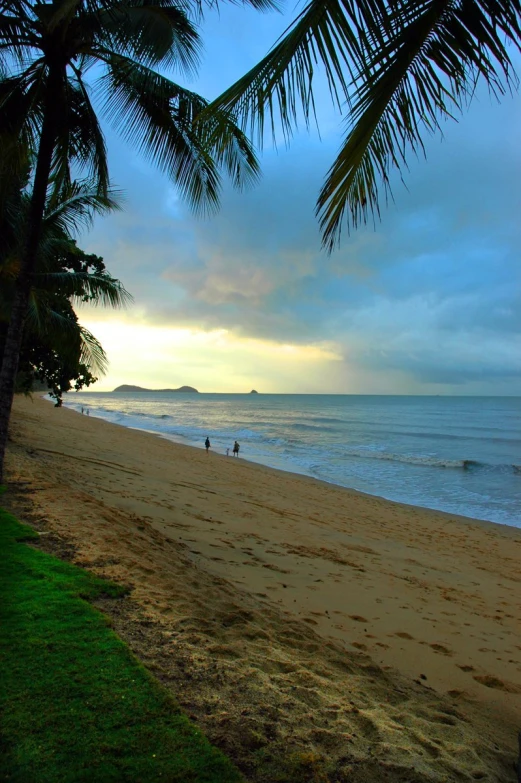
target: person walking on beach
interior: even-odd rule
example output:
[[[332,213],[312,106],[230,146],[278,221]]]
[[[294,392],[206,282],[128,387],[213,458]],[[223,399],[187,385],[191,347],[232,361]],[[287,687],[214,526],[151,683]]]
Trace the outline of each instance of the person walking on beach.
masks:
[[[238,442],[236,440],[233,447],[233,452],[234,456],[238,457],[239,455],[240,446]]]
[[[208,435],[205,441],[205,446],[207,454],[211,445]]]

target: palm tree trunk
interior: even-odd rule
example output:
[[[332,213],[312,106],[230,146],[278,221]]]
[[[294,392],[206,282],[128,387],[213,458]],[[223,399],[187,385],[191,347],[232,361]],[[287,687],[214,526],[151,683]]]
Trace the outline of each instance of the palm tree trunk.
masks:
[[[45,106],[29,218],[27,243],[16,285],[10,321],[5,341],[0,378],[0,484],[3,480],[4,460],[8,436],[8,427],[14,392],[24,328],[33,276],[36,264],[45,208],[47,191],[59,118],[58,114],[60,78],[60,68],[51,66],[48,75]]]

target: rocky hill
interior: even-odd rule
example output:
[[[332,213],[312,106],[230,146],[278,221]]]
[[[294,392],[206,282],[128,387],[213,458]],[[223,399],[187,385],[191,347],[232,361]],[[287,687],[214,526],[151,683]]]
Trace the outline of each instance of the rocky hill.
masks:
[[[139,386],[131,385],[120,385],[112,391],[115,392],[125,392],[129,393],[140,392],[147,392],[164,393],[168,392],[191,393],[198,393],[198,390],[190,386],[182,386],[176,389],[152,389],[144,388]]]

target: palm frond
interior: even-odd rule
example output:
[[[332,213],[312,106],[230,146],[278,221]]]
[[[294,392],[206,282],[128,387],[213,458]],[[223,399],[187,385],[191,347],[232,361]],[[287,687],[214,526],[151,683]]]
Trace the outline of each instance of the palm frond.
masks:
[[[342,224],[354,227],[365,221],[370,213],[379,214],[380,189],[387,196],[391,194],[390,174],[393,169],[401,173],[407,166],[407,154],[424,150],[424,135],[440,130],[442,120],[455,118],[470,102],[480,79],[498,96],[510,86],[517,86],[517,78],[504,38],[521,42],[520,18],[511,12],[513,3],[499,0],[490,2],[456,3],[446,0],[423,0],[389,14],[390,33],[384,45],[373,50],[358,74],[352,92],[352,110],[349,120],[350,129],[338,156],[328,174],[317,203],[324,244],[330,252],[340,240]],[[493,18],[485,12],[485,6],[494,13]]]
[[[92,333],[84,327],[80,325],[81,345],[80,361],[89,367],[90,371],[98,375],[105,375],[108,369],[109,361],[105,351],[102,346]]]
[[[4,67],[8,59],[13,60],[21,67],[26,61],[31,51],[31,47],[34,39],[25,18],[5,12],[5,8],[0,9],[0,62]]]
[[[76,164],[79,173],[86,172],[86,178],[96,182],[97,189],[103,194],[109,187],[109,177],[106,145],[98,119],[90,100],[88,88],[82,77],[82,72],[73,65],[71,67],[74,72],[74,78],[67,79],[64,85],[64,95],[62,120],[58,129],[53,158],[52,175],[57,182],[66,182],[70,177],[69,173],[71,164]]]
[[[35,149],[39,136],[43,112],[43,103],[45,83],[45,64],[42,57],[31,64],[28,68],[13,76],[6,77],[0,81],[0,139],[6,140],[26,146],[31,150]]]
[[[70,253],[74,253],[76,249],[75,241],[62,232],[61,228],[57,229],[51,223],[42,232],[38,250],[37,265],[35,274],[42,273],[46,270],[50,270],[56,267],[56,260]]]
[[[11,136],[3,136],[0,151],[0,269],[4,266],[9,256],[16,253],[19,249],[20,237],[24,235],[25,227],[23,219],[24,196],[22,189],[28,177],[29,165],[29,156],[27,146],[21,143],[18,138]]]
[[[56,190],[53,197],[49,200],[43,222],[43,233],[69,235],[76,233],[81,227],[90,225],[93,219],[94,214],[100,214],[121,209],[121,192],[111,189],[104,193],[100,193],[97,184],[73,181]]]
[[[84,327],[75,321],[45,305],[40,298],[31,295],[26,323],[26,328],[34,332],[57,352],[67,359],[73,362],[77,360],[88,366],[90,370],[97,374],[105,374],[108,367],[108,361],[105,351],[97,339]]]
[[[275,137],[279,121],[285,139],[291,136],[301,116],[307,125],[314,113],[313,92],[315,75],[319,66],[325,73],[332,99],[340,109],[348,111],[348,132],[339,154],[329,172],[317,204],[325,247],[331,250],[339,240],[342,224],[353,228],[372,214],[378,216],[381,192],[390,195],[389,182],[392,168],[403,173],[408,153],[422,151],[426,134],[439,131],[441,122],[458,114],[468,105],[480,80],[485,82],[493,93],[499,95],[518,84],[508,45],[521,49],[521,3],[517,0],[333,0],[311,0],[266,57],[210,105],[230,111],[238,117],[242,126],[257,134],[262,144],[266,119],[271,122],[271,132]]]
[[[133,300],[132,296],[118,279],[113,278],[108,274],[94,274],[87,272],[47,272],[35,274],[34,279],[34,288],[46,291],[57,291],[78,303],[87,300],[92,304],[117,308],[128,306]]]
[[[186,5],[194,7],[199,16],[203,16],[205,9],[213,10],[218,9],[221,4],[225,2],[238,6],[242,5],[251,7],[261,12],[276,11],[280,10],[282,4],[277,0],[186,0]]]
[[[248,180],[257,176],[258,166],[253,151],[240,130],[236,128],[229,114],[221,111],[207,122],[195,122],[207,104],[200,96],[183,88],[153,71],[107,51],[105,56],[108,71],[97,86],[104,99],[103,110],[109,120],[139,152],[170,176],[195,212],[210,212],[217,209],[221,183],[219,164],[223,163],[233,173],[235,184],[245,184]],[[231,142],[229,149],[223,149],[227,141]]]
[[[289,138],[297,124],[300,111],[307,125],[314,114],[313,85],[319,62],[325,70],[331,96],[339,108],[349,96],[349,85],[356,72],[356,66],[364,57],[361,35],[360,21],[351,2],[339,0],[311,0],[265,58],[214,101],[210,106],[210,111],[215,107],[227,110],[237,116],[242,126],[258,136],[258,142],[262,145],[266,118],[270,121],[272,134],[276,139],[276,121],[280,120],[284,137]]]
[[[195,75],[199,61],[202,47],[198,32],[180,5],[169,0],[157,0],[151,3],[144,0],[127,0],[124,4],[117,5],[100,11],[98,21],[99,36],[97,44],[116,53],[136,60],[143,65],[150,66],[176,67],[190,76]]]
[[[79,4],[78,0],[62,0],[58,3],[53,3],[48,5],[43,9],[39,8],[35,11],[41,21],[42,15],[45,14],[46,29],[51,33],[57,30],[57,28],[65,25],[62,23],[72,21],[73,17],[77,13]]]
[[[215,110],[207,113],[204,111],[194,119],[194,127],[196,134],[200,135],[201,142],[218,166],[222,166],[230,178],[235,188],[241,190],[256,183],[260,175],[260,167],[253,146],[247,137],[237,126],[234,117],[228,112],[221,110]]]

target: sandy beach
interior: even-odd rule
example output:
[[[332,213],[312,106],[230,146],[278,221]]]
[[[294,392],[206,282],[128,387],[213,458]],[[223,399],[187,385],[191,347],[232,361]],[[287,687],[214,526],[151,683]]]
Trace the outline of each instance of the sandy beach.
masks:
[[[53,548],[87,568],[131,587],[130,597],[117,608],[107,606],[115,627],[212,740],[232,756],[249,781],[274,780],[282,756],[309,767],[309,781],[514,781],[513,761],[517,755],[517,732],[521,727],[521,530],[400,504],[169,441],[58,408],[37,396],[15,399],[7,464],[8,506],[45,533]]]

